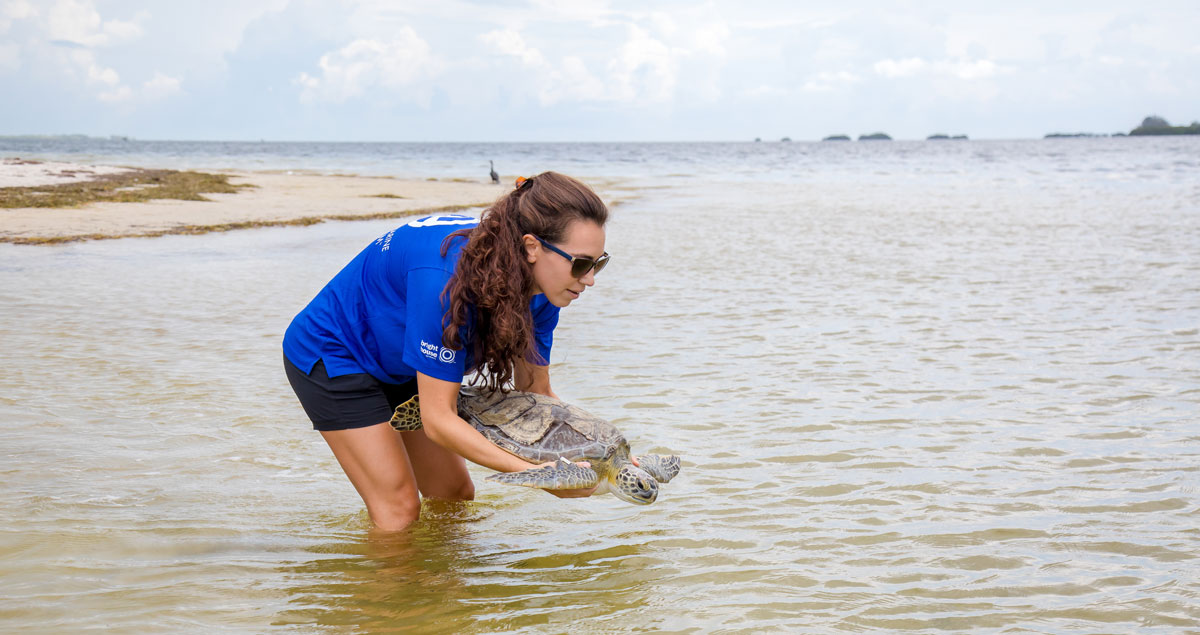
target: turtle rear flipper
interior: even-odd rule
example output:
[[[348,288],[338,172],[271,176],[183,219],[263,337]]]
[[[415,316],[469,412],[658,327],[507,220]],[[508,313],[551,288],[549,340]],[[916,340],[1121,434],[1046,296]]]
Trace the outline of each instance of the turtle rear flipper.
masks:
[[[501,483],[536,488],[554,490],[579,489],[594,487],[599,483],[599,477],[593,469],[583,467],[563,459],[551,466],[534,467],[520,472],[500,473],[488,476],[485,480]]]
[[[422,429],[423,425],[420,413],[419,395],[414,395],[411,399],[396,407],[394,414],[390,421],[391,426],[398,431],[413,431]]]
[[[675,455],[667,455],[649,454],[636,457],[637,464],[640,468],[648,473],[660,483],[667,483],[679,473],[681,465],[680,458]]]

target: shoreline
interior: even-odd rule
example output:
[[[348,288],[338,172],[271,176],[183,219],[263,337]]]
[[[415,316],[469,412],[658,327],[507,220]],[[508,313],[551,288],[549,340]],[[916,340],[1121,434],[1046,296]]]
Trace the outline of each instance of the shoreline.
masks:
[[[203,193],[204,200],[155,199],[136,202],[91,202],[71,207],[36,207],[0,208],[0,243],[27,244],[56,244],[79,241],[205,233],[274,226],[309,225],[329,220],[365,220],[484,208],[508,190],[502,177],[501,184],[455,180],[418,180],[360,176],[299,174],[276,171],[265,172],[225,171],[220,173],[238,190],[234,193]],[[91,181],[101,176],[131,170],[126,168],[4,158],[0,166],[0,188],[40,187]]]

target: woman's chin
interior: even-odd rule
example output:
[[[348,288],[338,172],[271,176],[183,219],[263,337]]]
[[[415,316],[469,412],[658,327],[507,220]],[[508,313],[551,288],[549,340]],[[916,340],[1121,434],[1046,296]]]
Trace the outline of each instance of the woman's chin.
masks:
[[[569,290],[564,290],[559,293],[550,295],[547,295],[547,299],[554,305],[560,308],[565,308],[573,301],[579,297],[580,295]]]

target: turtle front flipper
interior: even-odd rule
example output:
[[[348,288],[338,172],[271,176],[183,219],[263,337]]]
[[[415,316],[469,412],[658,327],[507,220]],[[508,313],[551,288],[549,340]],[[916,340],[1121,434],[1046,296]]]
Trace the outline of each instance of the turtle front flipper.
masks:
[[[391,426],[398,431],[413,431],[422,429],[423,426],[421,418],[419,402],[419,395],[414,395],[411,399],[396,407],[394,414],[390,421]]]
[[[565,459],[561,459],[556,463],[549,466],[535,467],[520,472],[500,473],[488,476],[485,480],[501,483],[536,488],[554,490],[579,489],[594,487],[599,483],[599,477],[594,470],[580,466]]]
[[[660,483],[667,483],[679,473],[681,465],[680,457],[673,455],[667,455],[649,454],[635,457],[639,467],[648,473]]]

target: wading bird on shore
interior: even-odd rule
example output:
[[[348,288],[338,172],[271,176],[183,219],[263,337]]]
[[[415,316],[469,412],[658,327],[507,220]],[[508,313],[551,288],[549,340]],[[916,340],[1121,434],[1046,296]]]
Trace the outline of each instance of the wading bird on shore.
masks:
[[[494,164],[492,160],[489,160],[490,170],[490,175],[491,179],[494,184],[499,184],[500,182],[498,173],[494,170]]]

